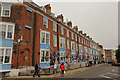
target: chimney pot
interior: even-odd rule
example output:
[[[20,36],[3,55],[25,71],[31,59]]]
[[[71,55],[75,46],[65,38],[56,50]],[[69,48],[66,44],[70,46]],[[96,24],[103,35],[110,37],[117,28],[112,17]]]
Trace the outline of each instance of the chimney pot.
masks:
[[[48,4],[43,7],[45,7],[47,12],[50,13],[51,13],[51,8],[50,4]]]

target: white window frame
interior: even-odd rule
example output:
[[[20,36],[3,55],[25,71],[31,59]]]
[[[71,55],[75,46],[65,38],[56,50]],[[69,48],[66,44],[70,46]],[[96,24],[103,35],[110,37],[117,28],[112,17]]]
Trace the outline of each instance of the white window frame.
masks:
[[[69,37],[69,30],[67,30],[67,37]]]
[[[49,34],[49,46],[50,44],[50,32],[45,31],[41,30],[40,35],[40,44],[46,44],[46,34]],[[42,33],[45,33],[45,43],[42,43]]]
[[[72,41],[74,39],[73,35],[74,35],[72,31],[71,35],[72,33]]]
[[[78,51],[78,44],[76,42],[76,51]]]
[[[9,6],[2,6],[1,9],[1,16],[4,17],[10,17],[11,13],[11,7]],[[9,7],[8,11],[9,9],[9,15],[8,16],[4,15],[3,14],[3,8],[5,7]]]
[[[75,38],[77,42],[77,35],[75,35]]]
[[[65,48],[65,38],[61,37],[59,39],[59,47],[61,48]],[[61,43],[61,39],[62,41],[62,46],[60,45]]]
[[[14,38],[15,25],[14,23],[2,22],[0,22],[0,26],[1,24],[0,28],[2,25],[6,25],[6,34],[5,39],[9,39],[13,40]],[[13,27],[12,38],[7,38],[8,34],[8,25],[12,25]]]
[[[83,52],[83,46],[81,45],[79,45],[79,52]]]
[[[57,27],[56,23],[53,22],[53,31],[56,32],[57,32]]]
[[[12,53],[13,47],[0,47],[0,49],[4,49],[3,62],[2,64],[11,64],[12,58]],[[5,60],[6,49],[11,49],[10,58],[10,59],[9,63],[6,63],[4,62]]]
[[[57,37],[55,37],[53,36],[53,45],[54,47],[57,47]],[[55,38],[55,39],[54,38]],[[55,40],[55,41],[54,40]]]
[[[49,63],[50,62],[50,50],[49,49],[40,49],[40,63]],[[49,56],[48,57],[49,58],[49,61],[44,61],[44,62],[41,62],[41,60],[42,58],[41,58],[41,51],[45,51],[45,55],[46,55],[46,51],[49,51]],[[45,56],[44,57],[45,57]],[[45,58],[44,58],[45,59]]]
[[[67,41],[67,49],[71,48],[69,46],[69,41]]]
[[[64,29],[65,28],[61,27],[61,34],[64,35]]]
[[[79,38],[79,44],[80,42],[80,36]]]
[[[71,41],[71,50],[76,50],[75,49],[75,42]],[[72,48],[73,45],[73,49]]]
[[[43,25],[45,28],[49,28],[48,27],[48,19],[44,18],[43,19]],[[47,26],[45,27],[44,24],[45,24]],[[45,22],[46,22],[46,24],[44,23]]]

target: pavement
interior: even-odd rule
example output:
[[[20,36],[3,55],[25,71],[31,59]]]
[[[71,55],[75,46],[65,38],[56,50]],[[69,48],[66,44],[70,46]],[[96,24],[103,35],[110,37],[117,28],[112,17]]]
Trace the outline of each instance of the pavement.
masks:
[[[8,80],[13,79],[11,80],[18,79],[16,80],[20,79],[24,79],[27,80],[28,79],[32,79],[33,80],[34,79],[45,78],[43,79],[47,78],[69,78],[74,77],[72,78],[76,77],[74,78],[78,77],[73,75],[77,75],[75,74],[77,73],[89,70],[96,68],[96,67],[104,65],[105,64],[96,64],[98,65],[91,67],[93,68],[89,67],[85,67],[72,70],[69,70],[65,71],[64,77],[61,77],[61,74],[60,73],[49,75],[40,75],[42,76],[38,78],[36,75],[33,79],[33,76],[23,76],[9,77],[1,79],[3,80]],[[78,76],[79,76],[79,75],[78,74]]]

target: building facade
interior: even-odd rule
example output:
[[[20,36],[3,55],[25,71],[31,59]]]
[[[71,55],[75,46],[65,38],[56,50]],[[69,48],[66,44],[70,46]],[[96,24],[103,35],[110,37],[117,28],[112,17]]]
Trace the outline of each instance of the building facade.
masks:
[[[86,62],[89,60],[94,60],[94,59],[98,60],[98,52],[97,43],[90,38],[87,34],[82,32],[83,31],[78,31],[78,26],[72,26],[72,22],[71,21],[65,22],[62,14],[55,17],[51,10],[50,4],[44,6],[39,6],[33,2],[23,2],[21,3],[1,3],[0,8],[1,8],[1,12],[2,22],[1,20],[0,24],[1,31],[0,40],[2,44],[0,44],[1,56],[0,58],[1,62],[0,67],[4,67],[1,69],[5,71],[8,70],[8,71],[12,68],[17,68],[21,66],[34,66],[36,62],[37,63],[42,67],[46,67],[51,66],[51,62],[55,62],[59,64],[63,62],[66,64],[67,63]]]
[[[113,50],[111,49],[106,49],[104,50],[105,52],[105,62],[112,62],[112,57],[113,53],[112,55]]]

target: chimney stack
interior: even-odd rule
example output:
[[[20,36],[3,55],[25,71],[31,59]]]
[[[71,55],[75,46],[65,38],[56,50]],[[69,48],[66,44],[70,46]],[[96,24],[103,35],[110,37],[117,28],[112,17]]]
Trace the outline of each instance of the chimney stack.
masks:
[[[82,34],[85,36],[86,36],[86,33]]]
[[[74,26],[73,29],[76,29],[74,30],[78,31],[78,26]]]
[[[86,37],[89,39],[89,36]]]
[[[63,23],[64,19],[63,21],[63,15],[61,15],[63,14],[59,15],[58,14],[57,19],[60,19]]]
[[[47,12],[50,13],[51,13],[51,9],[50,4],[48,4],[43,7],[45,7]]]
[[[82,34],[82,31],[80,31],[78,32]]]
[[[73,22],[69,21],[67,22],[67,26],[71,27],[72,29],[72,23]]]

